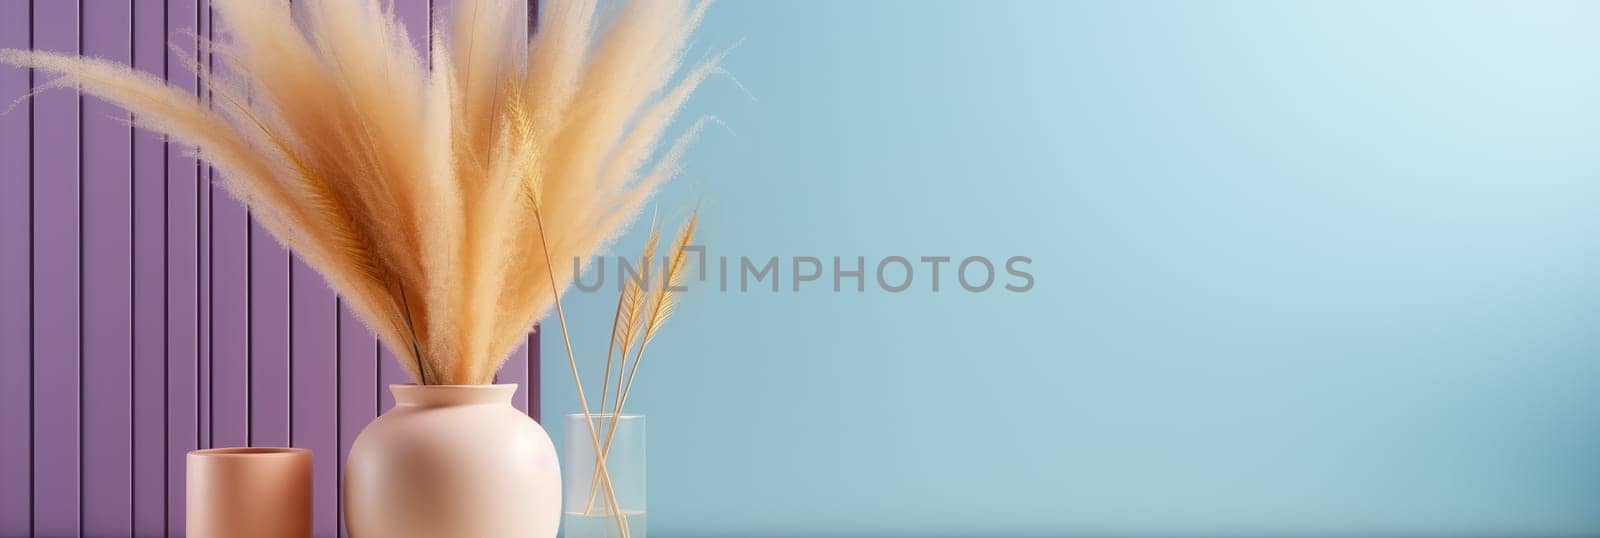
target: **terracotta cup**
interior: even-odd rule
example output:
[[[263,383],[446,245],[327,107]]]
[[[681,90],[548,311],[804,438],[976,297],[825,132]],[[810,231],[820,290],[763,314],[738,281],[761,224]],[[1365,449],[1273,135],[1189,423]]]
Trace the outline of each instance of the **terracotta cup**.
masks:
[[[201,538],[221,537],[246,538],[310,537],[312,525],[312,455],[309,450],[294,448],[240,447],[198,450],[187,453],[186,476],[186,536]]]

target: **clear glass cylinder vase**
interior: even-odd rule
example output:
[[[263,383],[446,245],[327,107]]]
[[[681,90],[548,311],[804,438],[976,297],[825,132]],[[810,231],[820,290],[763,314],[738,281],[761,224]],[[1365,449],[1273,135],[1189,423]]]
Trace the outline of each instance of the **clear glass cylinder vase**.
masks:
[[[563,471],[563,535],[567,537],[645,538],[646,534],[646,416],[639,414],[590,413],[587,417],[581,412],[566,415],[562,463]]]

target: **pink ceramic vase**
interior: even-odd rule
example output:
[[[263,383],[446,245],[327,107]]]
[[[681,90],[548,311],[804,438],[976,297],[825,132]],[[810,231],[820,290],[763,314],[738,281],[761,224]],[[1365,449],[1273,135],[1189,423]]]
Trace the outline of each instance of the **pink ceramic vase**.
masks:
[[[560,519],[561,485],[556,453],[548,435],[536,422],[510,404],[517,385],[391,385],[397,406],[372,422],[357,436],[348,456],[344,494],[344,511],[348,533],[354,538],[463,537],[556,537]]]

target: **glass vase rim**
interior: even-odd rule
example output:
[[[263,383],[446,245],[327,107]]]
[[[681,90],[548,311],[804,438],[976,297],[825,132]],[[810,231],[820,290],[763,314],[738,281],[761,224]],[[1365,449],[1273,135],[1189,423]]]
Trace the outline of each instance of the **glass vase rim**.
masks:
[[[609,411],[605,412],[596,412],[592,411],[588,413],[588,417],[609,419],[615,416],[623,420],[642,419],[647,415],[643,413],[622,413],[619,415]],[[569,412],[564,415],[569,418],[585,418],[585,413],[581,412]]]

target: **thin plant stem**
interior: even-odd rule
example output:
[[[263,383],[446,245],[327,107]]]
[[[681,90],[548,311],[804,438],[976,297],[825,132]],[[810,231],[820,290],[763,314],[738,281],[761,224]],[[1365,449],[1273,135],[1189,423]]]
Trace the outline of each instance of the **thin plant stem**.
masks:
[[[409,333],[412,350],[417,362],[419,383],[423,385],[429,385],[428,381],[427,368],[419,345],[408,299],[403,284],[397,284],[399,291],[404,318]]]
[[[617,340],[616,332],[622,316],[622,309],[627,293],[619,293],[619,297],[613,324],[613,334],[609,341],[604,374],[602,382],[602,394],[600,400],[600,413],[604,416],[607,406],[607,394],[610,384],[610,377]],[[592,512],[594,498],[594,494],[599,476],[599,461],[597,460],[595,468],[595,474],[591,479],[591,493],[583,512],[586,516]],[[608,446],[612,443],[608,436],[604,445]],[[622,361],[626,362],[626,350],[625,348]],[[620,382],[618,396],[620,401]],[[619,370],[619,380],[622,376]]]
[[[602,392],[600,400],[601,405],[599,411],[604,415],[606,408],[607,394],[609,387],[609,382],[614,353],[616,346],[616,329],[621,320],[623,303],[626,297],[626,293],[619,293],[613,325],[613,334],[608,345],[605,367],[602,383]],[[603,274],[603,266],[601,270]]]
[[[638,351],[635,355],[633,365],[627,377],[626,389],[621,386],[622,375],[618,375],[619,387],[617,395],[618,399],[606,437],[607,441],[598,453],[596,474],[604,474],[603,464],[608,455],[613,443],[616,430],[629,393],[631,393],[631,388],[645,350],[649,342],[648,338],[641,340]],[[597,493],[596,489],[592,484],[587,504],[593,505]]]
[[[618,362],[619,368],[617,376],[616,404],[613,408],[613,419],[605,437],[603,451],[597,453],[598,458],[591,481],[591,488],[585,506],[584,515],[591,513],[594,504],[600,472],[600,463],[608,454],[613,443],[616,430],[616,425],[619,420],[622,407],[623,379],[632,338],[628,335],[623,342],[621,357]],[[600,414],[605,415],[604,408]]]
[[[627,350],[623,349],[620,355],[618,363],[618,368],[616,380],[617,382],[614,396],[615,400],[612,406],[614,410],[619,408],[621,404],[622,386],[623,388],[622,378],[623,374],[626,370],[626,360],[628,356]],[[629,339],[625,340],[624,347],[631,345],[631,335]]]
[[[597,463],[613,516],[617,520],[619,532],[622,538],[628,538],[630,534],[626,517],[622,512],[603,459],[599,457],[601,447],[593,420],[588,407],[572,347],[559,296],[558,286],[554,277],[548,245],[538,200],[530,196],[537,227],[541,249],[546,260],[546,268],[549,276],[554,303],[562,333],[563,341],[568,356],[570,369],[588,428],[591,442],[597,458]]]

